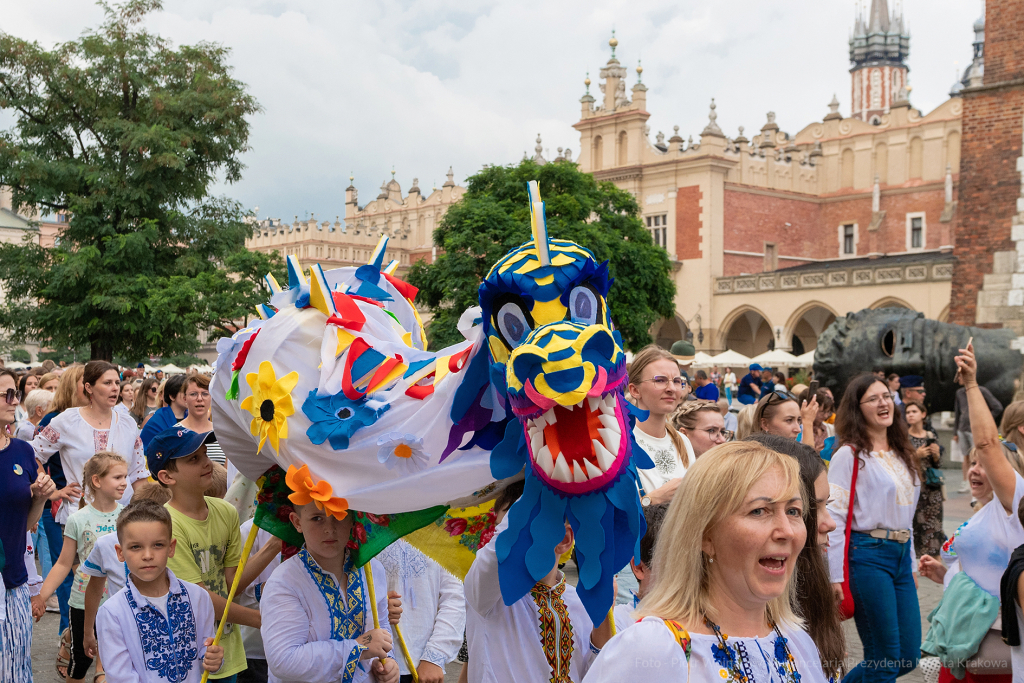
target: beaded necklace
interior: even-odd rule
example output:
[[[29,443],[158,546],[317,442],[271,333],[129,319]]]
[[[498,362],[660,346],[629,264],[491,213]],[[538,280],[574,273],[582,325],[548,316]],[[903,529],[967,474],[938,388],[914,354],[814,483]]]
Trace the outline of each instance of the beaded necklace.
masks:
[[[730,674],[728,680],[737,683],[754,683],[752,676],[752,670],[740,642],[735,649],[727,644],[728,635],[721,632],[720,627],[705,616],[704,620],[707,627],[713,630],[718,639],[720,647],[720,652],[716,659],[722,666],[728,668]],[[800,683],[801,676],[797,669],[796,663],[788,646],[788,641],[781,633],[777,625],[773,620],[769,619],[769,623],[777,636],[774,649],[774,655],[776,660],[778,673],[786,683]],[[772,676],[769,665],[769,675]]]

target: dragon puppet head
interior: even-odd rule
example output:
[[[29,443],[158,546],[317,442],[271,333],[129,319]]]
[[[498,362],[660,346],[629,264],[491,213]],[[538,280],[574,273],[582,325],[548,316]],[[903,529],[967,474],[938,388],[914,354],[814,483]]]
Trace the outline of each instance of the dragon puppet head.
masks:
[[[635,461],[648,468],[653,465],[631,436],[636,411],[623,397],[628,372],[620,335],[613,327],[606,297],[611,283],[606,262],[598,265],[589,251],[573,242],[548,238],[543,207],[535,181],[529,184],[533,239],[505,256],[493,267],[480,287],[481,318],[491,359],[491,381],[506,398],[514,419],[507,424],[504,438],[491,452],[492,475],[502,480],[525,468],[524,494],[509,512],[509,526],[496,541],[503,600],[511,605],[552,569],[554,547],[563,539],[565,521],[574,529],[580,573],[579,594],[595,624],[601,622],[612,601],[612,577],[636,554],[645,528],[637,492]]]

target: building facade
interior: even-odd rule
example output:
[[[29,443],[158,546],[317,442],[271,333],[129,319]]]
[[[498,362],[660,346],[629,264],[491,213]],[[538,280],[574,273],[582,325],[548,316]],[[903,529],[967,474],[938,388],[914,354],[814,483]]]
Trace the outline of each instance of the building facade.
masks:
[[[904,62],[910,47],[902,16],[889,13],[885,0],[873,0],[869,15],[858,19],[851,41],[852,116],[843,116],[835,96],[821,121],[810,122],[792,134],[782,129],[771,111],[759,131],[748,139],[741,128],[731,137],[719,127],[715,102],[711,101],[708,122],[696,142],[658,133],[651,143],[647,95],[640,66],[627,98],[627,70],[616,57],[617,40],[611,39],[612,57],[600,72],[601,102],[587,91],[581,99],[579,164],[580,168],[635,194],[655,242],[665,248],[673,262],[677,293],[675,319],[660,321],[654,335],[662,346],[691,335],[697,348],[713,353],[729,348],[752,356],[774,347],[800,353],[814,348],[818,334],[839,315],[864,308],[898,305],[944,320],[949,311],[954,239],[960,214],[955,199],[959,181],[963,102],[956,94],[927,114],[911,106]]]
[[[435,255],[432,239],[433,232],[447,208],[463,196],[466,190],[455,184],[453,171],[449,167],[446,183],[424,196],[415,178],[407,194],[403,195],[400,185],[394,178],[383,184],[377,197],[364,205],[359,206],[358,191],[351,183],[345,190],[345,216],[338,215],[333,223],[312,218],[299,222],[297,215],[291,224],[276,218],[265,218],[257,222],[254,236],[247,241],[247,247],[252,250],[267,252],[277,250],[283,255],[296,255],[303,265],[320,264],[324,269],[365,264],[382,234],[390,236],[385,263],[395,260],[399,262],[398,273],[403,275],[416,260],[426,259],[431,263]]]

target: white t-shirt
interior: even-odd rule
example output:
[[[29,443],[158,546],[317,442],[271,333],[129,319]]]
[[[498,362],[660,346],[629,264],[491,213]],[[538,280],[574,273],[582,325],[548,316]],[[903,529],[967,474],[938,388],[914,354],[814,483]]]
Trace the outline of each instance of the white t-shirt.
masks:
[[[998,599],[1000,595],[1000,580],[1008,564],[1013,550],[1024,543],[1024,532],[1017,514],[1018,507],[1024,495],[1024,478],[1015,472],[1016,485],[1011,508],[1013,512],[1008,514],[995,496],[956,531],[954,535],[943,545],[942,559],[947,565],[958,559],[962,570],[983,589]]]
[[[656,466],[652,469],[638,469],[639,480],[645,494],[649,494],[673,479],[682,477],[685,473],[687,467],[680,458],[671,437],[667,432],[664,437],[656,438],[651,436],[645,432],[637,425],[632,432],[637,442],[647,453]],[[689,441],[686,436],[680,434],[687,452],[687,460],[692,463],[696,460]]]
[[[85,589],[89,579],[84,572],[84,565],[98,539],[116,532],[116,521],[123,507],[119,503],[112,512],[103,513],[89,505],[68,516],[63,535],[76,541],[79,566],[76,571],[69,600],[69,606],[84,610],[84,601]]]
[[[126,564],[118,559],[115,546],[119,542],[115,532],[98,538],[86,560],[80,567],[83,574],[90,577],[105,577],[107,581],[101,604],[111,595],[115,594],[125,586],[126,578]]]

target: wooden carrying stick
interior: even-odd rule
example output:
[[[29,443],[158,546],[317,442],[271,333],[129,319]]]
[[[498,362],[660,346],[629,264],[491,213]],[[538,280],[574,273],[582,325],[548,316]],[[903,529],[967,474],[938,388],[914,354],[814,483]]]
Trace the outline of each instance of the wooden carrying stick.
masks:
[[[364,566],[364,570],[366,575],[368,592],[371,605],[371,610],[374,629],[380,628],[378,611],[375,596],[375,590],[371,566],[368,561]],[[419,683],[418,673],[406,644],[399,628],[398,624],[394,624],[394,631],[400,646],[414,682]]]
[[[259,528],[255,523],[253,525],[243,547],[239,563],[236,569],[232,585],[226,600],[226,604],[212,645],[219,645],[228,617],[228,613],[236,593],[237,588],[239,584],[248,558],[258,534]],[[204,670],[200,683],[207,683],[210,671]]]

